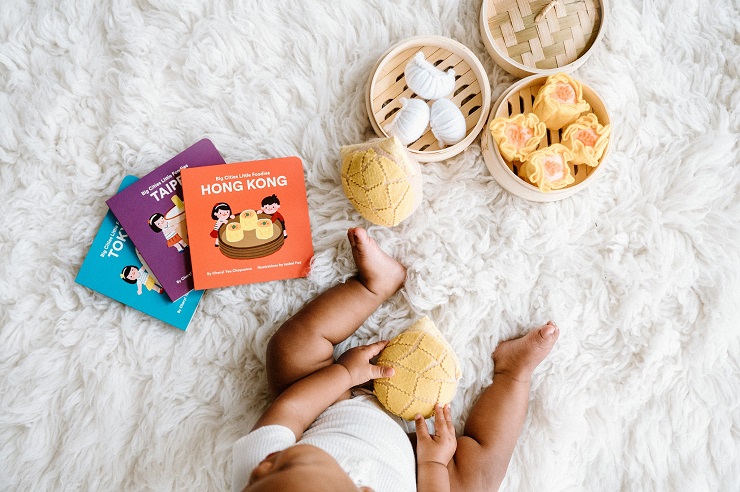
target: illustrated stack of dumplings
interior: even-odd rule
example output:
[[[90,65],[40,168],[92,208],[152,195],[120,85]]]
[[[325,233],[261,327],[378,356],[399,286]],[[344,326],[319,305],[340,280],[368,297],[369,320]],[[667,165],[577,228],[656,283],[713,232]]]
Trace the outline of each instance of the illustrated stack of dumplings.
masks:
[[[489,128],[502,156],[510,162],[518,162],[519,176],[537,187],[543,192],[564,188],[575,182],[570,165],[597,166],[608,144],[610,133],[610,125],[601,125],[587,101],[583,99],[582,84],[563,73],[550,75],[536,95],[531,113],[493,119]],[[561,142],[539,149],[548,129],[554,131],[563,130]]]
[[[401,107],[392,121],[384,129],[388,135],[397,137],[403,145],[408,145],[419,139],[430,127],[441,148],[458,143],[465,138],[467,132],[465,119],[459,107],[452,101],[446,98],[455,88],[455,72],[451,67],[445,73],[426,60],[422,52],[418,52],[405,67],[404,74],[408,88],[420,98],[400,98]],[[426,100],[434,101],[430,108]]]

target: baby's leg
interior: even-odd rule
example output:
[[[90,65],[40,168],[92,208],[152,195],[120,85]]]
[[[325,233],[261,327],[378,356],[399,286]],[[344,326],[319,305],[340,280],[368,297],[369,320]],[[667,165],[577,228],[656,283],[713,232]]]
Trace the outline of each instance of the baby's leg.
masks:
[[[528,406],[531,377],[534,370],[550,351],[559,335],[559,329],[552,323],[543,326],[518,339],[503,342],[493,351],[494,375],[492,383],[483,393],[472,409],[465,426],[464,435],[458,438],[458,446],[454,456],[448,467],[452,491],[486,491],[497,490],[503,480],[511,457],[524,423]]]
[[[334,362],[333,347],[356,331],[380,305],[402,287],[406,277],[406,268],[382,251],[374,240],[369,238],[365,229],[355,228],[348,231],[353,256],[358,269],[358,276],[331,288],[312,300],[278,329],[268,343],[266,363],[269,389],[273,397],[277,396],[292,383]]]

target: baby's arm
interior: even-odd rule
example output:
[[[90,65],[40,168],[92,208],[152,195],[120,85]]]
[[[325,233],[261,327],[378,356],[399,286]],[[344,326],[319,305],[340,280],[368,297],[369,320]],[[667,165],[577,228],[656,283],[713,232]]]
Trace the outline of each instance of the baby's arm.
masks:
[[[252,430],[269,425],[277,424],[290,428],[298,441],[304,432],[322,412],[339,399],[351,388],[376,378],[393,376],[393,369],[373,365],[368,362],[386,346],[387,340],[369,345],[356,347],[347,351],[333,364],[323,368],[297,381],[287,388],[267,409],[259,419]]]
[[[449,475],[447,467],[455,452],[457,445],[454,426],[452,422],[449,404],[443,407],[437,404],[435,411],[435,435],[431,436],[422,415],[417,415],[415,420],[417,435],[417,486],[419,492],[441,491],[450,492],[450,485]]]

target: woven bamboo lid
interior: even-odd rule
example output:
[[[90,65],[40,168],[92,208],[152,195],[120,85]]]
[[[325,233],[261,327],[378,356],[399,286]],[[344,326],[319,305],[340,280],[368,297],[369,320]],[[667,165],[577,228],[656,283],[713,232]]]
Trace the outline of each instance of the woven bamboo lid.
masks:
[[[535,74],[549,74],[555,72],[570,72],[582,64],[603,35],[607,9],[607,0],[546,0],[483,0],[480,18],[482,38],[490,54],[499,65],[513,75],[524,77]]]

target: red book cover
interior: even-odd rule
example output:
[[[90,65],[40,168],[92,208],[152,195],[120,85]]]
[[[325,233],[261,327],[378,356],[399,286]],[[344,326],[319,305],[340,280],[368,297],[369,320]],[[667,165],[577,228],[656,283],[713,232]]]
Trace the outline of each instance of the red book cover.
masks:
[[[313,251],[302,162],[297,156],[275,159],[182,169],[182,181],[195,289],[205,289],[307,276]]]

